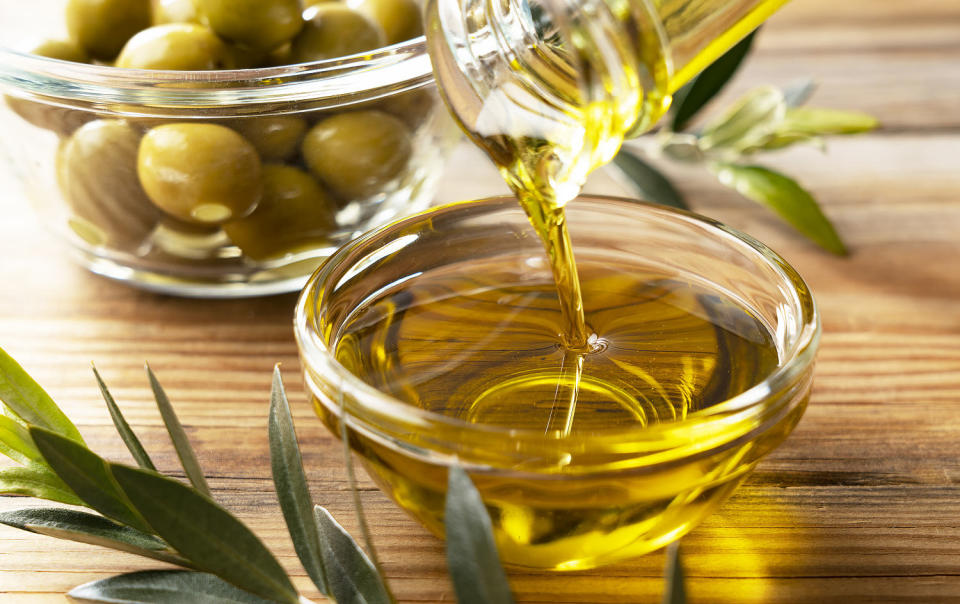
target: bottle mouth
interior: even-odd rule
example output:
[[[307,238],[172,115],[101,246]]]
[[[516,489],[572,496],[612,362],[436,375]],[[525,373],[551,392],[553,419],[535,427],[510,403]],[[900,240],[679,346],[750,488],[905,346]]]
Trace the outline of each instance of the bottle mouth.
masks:
[[[429,85],[433,80],[424,37],[420,37],[373,51],[323,61],[263,68],[215,71],[179,71],[126,69],[100,65],[81,64],[51,59],[0,47],[0,87],[5,93],[63,107],[145,116],[164,116],[186,110],[196,117],[210,117],[219,114],[234,115],[295,112],[338,107],[375,100]]]
[[[670,104],[667,88],[671,68],[665,32],[650,0],[617,4],[611,0],[504,0],[498,3],[481,0],[432,0],[427,9],[427,39],[439,89],[453,115],[472,139],[493,158],[513,190],[550,190],[551,204],[561,207],[576,196],[592,170],[614,159],[626,133],[649,128]]]
[[[768,283],[751,285],[748,295],[767,301],[778,298],[771,320],[780,322],[769,327],[779,350],[780,362],[761,382],[720,403],[688,414],[684,419],[645,427],[609,428],[575,442],[531,430],[488,424],[479,424],[415,407],[370,386],[337,361],[333,349],[338,338],[338,315],[353,301],[340,299],[355,280],[392,262],[416,262],[414,251],[425,223],[440,232],[444,224],[474,214],[481,217],[502,214],[508,222],[520,225],[526,220],[515,199],[504,197],[441,206],[373,231],[337,251],[311,278],[296,306],[295,331],[309,393],[325,412],[339,417],[341,405],[349,427],[390,447],[401,449],[405,454],[431,458],[458,459],[458,463],[483,465],[484,458],[502,467],[505,454],[520,466],[554,467],[565,456],[584,460],[575,471],[589,471],[592,460],[604,459],[603,468],[642,468],[688,458],[757,437],[801,405],[809,388],[813,361],[819,338],[819,318],[810,292],[795,270],[763,244],[714,221],[689,213],[618,198],[581,196],[569,209],[584,208],[620,220],[649,220],[674,236],[692,240],[709,236],[711,249],[727,250],[736,261],[759,267]],[[506,238],[517,234],[504,226]],[[710,253],[702,256],[709,263]]]

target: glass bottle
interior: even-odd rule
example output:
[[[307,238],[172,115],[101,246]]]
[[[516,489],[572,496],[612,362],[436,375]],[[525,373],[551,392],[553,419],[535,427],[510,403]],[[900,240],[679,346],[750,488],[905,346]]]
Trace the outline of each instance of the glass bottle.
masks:
[[[560,209],[577,195],[589,172],[614,158],[625,136],[649,129],[669,108],[671,94],[763,22],[788,0],[430,0],[427,6],[427,40],[436,76],[451,110],[474,141],[488,152],[513,190],[530,193]]]

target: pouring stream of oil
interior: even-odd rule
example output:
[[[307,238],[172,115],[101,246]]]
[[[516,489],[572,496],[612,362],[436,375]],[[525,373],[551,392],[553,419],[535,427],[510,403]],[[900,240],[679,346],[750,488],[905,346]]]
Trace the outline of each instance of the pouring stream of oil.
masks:
[[[658,4],[675,57],[680,57],[679,76],[662,79],[658,89],[603,95],[585,93],[580,66],[602,54],[595,48],[536,47],[514,61],[511,68],[535,72],[528,78],[495,80],[488,93],[474,99],[475,90],[451,58],[433,56],[440,86],[471,138],[490,155],[522,206],[546,251],[546,266],[531,267],[531,258],[502,258],[428,272],[370,306],[358,310],[337,344],[338,360],[374,386],[413,405],[473,422],[522,427],[564,439],[604,427],[639,423],[645,425],[682,418],[691,411],[721,402],[762,380],[777,363],[777,353],[768,329],[746,310],[684,280],[592,258],[576,263],[564,207],[575,198],[586,174],[614,156],[640,107],[667,107],[663,99],[730,45],[729,36],[742,35],[758,25],[785,0],[662,0]],[[642,81],[642,72],[670,74],[665,54],[623,58],[621,83]],[[696,55],[685,56],[683,32],[705,32],[718,39]],[[592,22],[569,22],[573,39]],[[741,4],[735,23],[722,21]],[[605,50],[622,57],[623,44]],[[600,77],[591,84],[614,82]]]
[[[356,445],[374,481],[436,533],[442,535],[448,462],[461,456],[483,468],[471,473],[490,514],[499,553],[510,564],[535,568],[580,569],[628,558],[658,548],[688,530],[732,490],[751,463],[754,443],[749,442],[683,463],[635,467],[645,427],[685,419],[688,414],[730,399],[766,378],[778,364],[778,351],[769,327],[736,300],[677,271],[617,250],[629,247],[638,235],[611,219],[600,233],[572,225],[578,244],[575,262],[565,207],[574,200],[587,173],[614,156],[639,106],[650,121],[665,109],[667,95],[759,23],[785,0],[648,0],[659,11],[676,69],[657,88],[583,97],[576,62],[560,48],[534,48],[509,67],[536,71],[537,78],[512,78],[480,69],[465,75],[454,54],[430,51],[441,88],[470,137],[489,154],[522,205],[546,252],[515,242],[527,233],[504,233],[498,225],[467,220],[446,236],[426,237],[445,260],[414,274],[407,273],[354,310],[342,324],[334,348],[339,362],[379,391],[405,403],[446,417],[405,428],[400,446],[358,433]],[[670,74],[665,58],[642,53],[636,61],[624,56],[625,80],[643,80],[642,73]],[[666,430],[654,443],[665,451],[691,445],[683,430]],[[716,43],[695,45],[683,32],[699,32]],[[338,419],[319,403],[320,415],[332,428]],[[783,437],[794,424],[785,420],[769,438]],[[449,21],[454,27],[471,17],[453,11]],[[418,257],[390,264],[418,266]],[[485,88],[469,78],[488,75]],[[637,435],[635,439],[609,440],[617,434]],[[492,0],[484,6],[502,6],[511,0]],[[417,253],[434,254],[424,241]]]

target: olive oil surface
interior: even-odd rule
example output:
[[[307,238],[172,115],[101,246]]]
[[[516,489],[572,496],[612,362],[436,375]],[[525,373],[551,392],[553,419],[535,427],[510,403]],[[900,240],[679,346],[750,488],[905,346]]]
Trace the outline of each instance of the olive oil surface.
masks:
[[[765,378],[775,367],[779,356],[768,329],[748,312],[715,293],[674,277],[592,261],[588,255],[579,261],[585,318],[590,334],[584,347],[576,351],[565,345],[563,316],[557,304],[557,290],[544,260],[533,256],[486,259],[436,269],[415,277],[356,311],[344,325],[335,348],[337,359],[349,370],[379,390],[415,406],[472,423],[535,431],[575,439],[615,427],[642,427],[677,419],[732,397]]]

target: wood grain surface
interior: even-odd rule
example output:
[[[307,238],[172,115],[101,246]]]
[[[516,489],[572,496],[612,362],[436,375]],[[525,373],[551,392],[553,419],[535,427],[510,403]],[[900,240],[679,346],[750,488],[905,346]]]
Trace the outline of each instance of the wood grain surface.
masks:
[[[764,29],[755,53],[725,99],[760,83],[784,84],[810,75],[821,85],[811,104],[868,111],[882,120],[884,128],[870,135],[831,141],[828,155],[812,149],[789,150],[764,161],[799,178],[817,195],[853,252],[849,258],[832,258],[801,239],[764,210],[719,187],[699,169],[670,169],[697,210],[748,232],[769,244],[799,269],[814,290],[823,316],[823,336],[812,403],[795,433],[761,465],[745,486],[683,541],[691,602],[960,602],[960,6],[954,0],[796,0]],[[92,447],[111,459],[130,459],[113,431],[88,366],[94,360],[160,468],[177,474],[177,466],[141,367],[147,359],[164,383],[192,439],[218,499],[237,512],[279,556],[307,597],[319,598],[297,563],[271,488],[266,433],[270,371],[275,362],[283,363],[313,495],[352,531],[357,529],[338,445],[320,426],[303,394],[291,324],[294,295],[239,301],[198,301],[154,295],[96,277],[73,265],[31,214],[15,178],[0,171],[0,344],[33,374],[76,421]],[[55,540],[2,527],[0,531],[0,601],[30,604],[65,601],[64,593],[80,583],[158,564],[124,554]],[[452,602],[441,545],[366,481],[361,491],[391,585],[402,602]],[[632,562],[589,572],[562,574],[512,572],[509,576],[519,602],[657,602],[661,591],[662,553],[655,553]],[[479,169],[474,150],[464,147],[452,158],[438,200],[452,200],[503,191],[495,172]],[[602,174],[590,184],[590,191],[622,192],[614,178]],[[4,496],[0,509],[20,508],[29,501]]]

